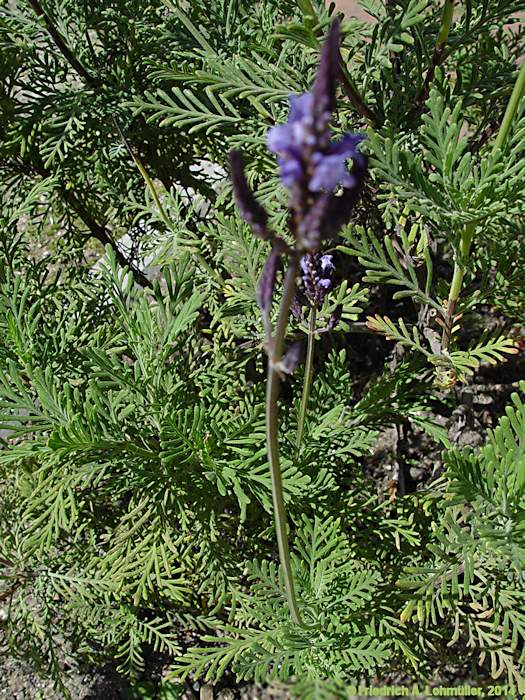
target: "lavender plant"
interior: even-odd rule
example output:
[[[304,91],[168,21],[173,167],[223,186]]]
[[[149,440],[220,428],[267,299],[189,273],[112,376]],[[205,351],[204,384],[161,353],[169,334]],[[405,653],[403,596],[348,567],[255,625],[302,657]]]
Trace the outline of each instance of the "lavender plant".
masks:
[[[268,149],[278,154],[281,180],[290,191],[289,207],[289,226],[294,242],[290,245],[269,229],[267,215],[250,190],[244,174],[240,154],[233,152],[230,159],[234,192],[241,214],[258,236],[271,241],[272,249],[262,275],[258,296],[265,326],[268,363],[266,410],[266,436],[271,474],[275,524],[290,613],[294,622],[301,625],[302,621],[296,596],[288,543],[286,513],[283,496],[278,443],[278,400],[280,376],[294,368],[297,358],[297,348],[293,346],[284,354],[285,336],[292,305],[300,305],[299,299],[304,298],[310,306],[307,364],[297,442],[300,446],[311,379],[316,309],[331,285],[329,274],[333,269],[332,258],[319,252],[323,242],[336,234],[349,219],[362,186],[366,171],[366,158],[356,150],[364,136],[348,133],[336,142],[332,141],[329,126],[336,103],[335,97],[340,65],[339,43],[339,22],[334,22],[322,51],[318,71],[311,92],[291,97],[288,124],[273,127],[268,134]],[[284,255],[288,260],[275,330],[271,324],[270,313],[278,266]],[[301,269],[303,286],[299,296],[296,281]],[[347,161],[352,160],[352,171],[347,168]]]
[[[349,684],[399,678],[440,684],[444,669],[508,683],[508,693],[524,686],[524,419],[521,341],[525,300],[523,30],[517,19],[524,0],[401,0],[363,3],[372,20],[334,19],[334,8],[316,0],[95,2],[17,0],[0,9],[0,186],[3,192],[0,235],[0,647],[51,674],[67,696],[67,660],[112,665],[134,682],[151,674],[151,664],[170,664],[175,683],[279,680],[302,699],[347,698]],[[119,235],[139,235],[150,256],[147,267]],[[111,246],[91,270],[95,247],[80,248],[90,235]],[[226,172],[231,149],[231,169],[236,209]]]

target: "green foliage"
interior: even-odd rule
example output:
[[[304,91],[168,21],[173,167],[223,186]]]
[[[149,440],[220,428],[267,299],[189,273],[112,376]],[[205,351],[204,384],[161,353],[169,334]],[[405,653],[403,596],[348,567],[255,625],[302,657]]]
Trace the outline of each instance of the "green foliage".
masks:
[[[238,680],[278,680],[301,699],[347,697],[347,684],[397,672],[421,680],[438,669],[474,658],[480,674],[523,688],[525,635],[524,598],[525,388],[522,384],[482,448],[459,450],[449,417],[456,401],[454,385],[487,382],[487,369],[519,353],[523,316],[525,125],[521,103],[501,150],[493,148],[523,52],[523,29],[506,29],[525,8],[523,0],[470,0],[457,6],[446,44],[435,60],[443,4],[434,0],[363,1],[374,23],[348,18],[342,23],[344,84],[333,134],[366,130],[370,175],[351,222],[339,239],[325,243],[336,264],[333,288],[319,311],[313,380],[301,445],[296,438],[304,374],[302,365],[284,379],[280,402],[280,452],[298,598],[306,628],[291,623],[274,540],[271,481],[266,454],[264,333],[255,295],[270,244],[254,237],[234,209],[227,179],[228,151],[238,147],[245,153],[247,175],[277,234],[287,238],[287,196],[265,145],[267,128],[286,119],[288,95],[309,89],[332,10],[320,2],[156,0],[47,0],[36,15],[37,2],[18,0],[0,7],[0,602],[9,615],[3,627],[6,649],[53,677],[62,695],[68,695],[63,668],[69,659],[99,664],[109,661],[134,681],[133,697],[180,697],[185,679],[216,681],[231,671]],[[152,687],[148,664],[152,658],[169,662],[175,683]],[[407,490],[395,474],[414,463],[429,472],[417,491]],[[291,320],[286,343],[306,340],[307,321]],[[456,269],[462,272],[459,297],[449,306]],[[276,318],[282,274],[279,270],[272,316]],[[417,435],[417,453],[410,452],[406,435]],[[381,447],[392,432],[397,436],[394,447]]]
[[[181,700],[184,693],[184,686],[174,683],[165,683],[155,684],[151,682],[142,682],[133,686],[129,696],[131,700]]]
[[[401,140],[375,135],[370,142],[374,157],[372,163],[383,180],[393,186],[389,194],[382,197],[386,211],[403,203],[411,210],[425,215],[434,225],[456,227],[464,223],[498,222],[522,214],[524,205],[520,183],[523,176],[522,134],[523,126],[520,121],[514,131],[514,139],[509,146],[509,156],[503,161],[487,154],[479,161],[469,150],[469,139],[462,135],[465,118],[465,109],[461,100],[456,98],[453,110],[445,104],[444,98],[437,88],[432,91],[425,106],[429,114],[422,114],[422,124],[417,136],[410,134]],[[394,190],[396,203],[390,203]]]
[[[294,627],[290,621],[278,567],[272,562],[253,563],[248,566],[248,580],[253,582],[252,595],[238,599],[235,614],[235,621],[242,626],[240,630],[232,624],[221,626],[220,646],[198,648],[189,652],[177,662],[173,672],[183,678],[192,670],[210,680],[219,678],[227,664],[231,663],[239,678],[253,678],[260,681],[275,679],[288,680],[293,674],[308,679],[326,676],[340,678],[365,669],[370,670],[387,657],[386,644],[377,637],[370,619],[370,606],[380,579],[379,572],[361,567],[353,558],[341,530],[341,521],[332,519],[311,521],[305,517],[297,529],[297,556],[294,562],[297,583],[302,602],[306,628]],[[215,642],[216,637],[205,637],[202,641]],[[261,627],[252,627],[256,620]]]
[[[430,349],[428,349],[417,327],[413,326],[410,332],[402,318],[398,319],[397,325],[387,317],[375,317],[369,317],[367,325],[374,331],[383,332],[388,340],[392,340],[413,351],[423,354],[432,363],[451,372],[456,379],[465,380],[466,376],[471,374],[483,364],[495,364],[504,361],[505,354],[515,354],[517,351],[515,343],[512,339],[501,337],[483,339],[475,346],[465,351],[443,352],[432,353],[432,342],[436,340],[432,336],[429,340]],[[438,382],[441,375],[437,373],[436,378]]]
[[[522,647],[525,630],[523,572],[525,550],[523,537],[525,478],[524,460],[525,440],[525,409],[521,396],[516,392],[497,427],[488,434],[487,444],[476,453],[470,449],[450,451],[446,456],[448,488],[441,507],[442,512],[441,525],[436,523],[429,543],[427,560],[423,565],[407,567],[405,576],[397,584],[407,592],[408,599],[401,618],[426,627],[445,620],[453,629],[449,647],[466,638],[468,648],[479,653],[480,663],[489,658],[492,677],[497,678],[505,675],[522,690],[525,686]],[[520,393],[525,392],[525,382],[520,382]]]

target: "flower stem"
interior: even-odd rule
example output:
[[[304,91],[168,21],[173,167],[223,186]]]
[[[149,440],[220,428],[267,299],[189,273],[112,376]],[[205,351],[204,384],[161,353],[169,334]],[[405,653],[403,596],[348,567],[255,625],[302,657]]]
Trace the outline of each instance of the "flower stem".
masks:
[[[475,223],[466,223],[461,236],[459,248],[455,255],[453,276],[449,293],[441,343],[443,350],[448,350],[450,342],[454,320],[454,316],[461,291],[464,276],[475,229]],[[493,164],[499,158],[508,138],[509,133],[521,99],[525,93],[525,64],[523,62],[506,109],[505,114],[492,150]],[[484,193],[481,193],[476,203],[479,207],[484,198]]]
[[[298,271],[298,258],[296,254],[291,259],[284,281],[284,288],[275,333],[270,343],[268,363],[268,373],[266,403],[266,431],[268,455],[272,482],[272,493],[276,534],[280,560],[284,576],[286,594],[291,617],[294,623],[303,626],[297,603],[293,574],[290,557],[287,527],[287,516],[284,502],[279,455],[278,438],[278,400],[280,385],[279,363],[282,357],[291,304],[295,293],[296,278]]]
[[[299,455],[304,429],[306,413],[309,399],[313,370],[313,362],[315,342],[315,335],[317,312],[316,306],[312,306],[310,310],[307,351],[305,367],[303,388],[299,415],[296,442],[296,456]]]

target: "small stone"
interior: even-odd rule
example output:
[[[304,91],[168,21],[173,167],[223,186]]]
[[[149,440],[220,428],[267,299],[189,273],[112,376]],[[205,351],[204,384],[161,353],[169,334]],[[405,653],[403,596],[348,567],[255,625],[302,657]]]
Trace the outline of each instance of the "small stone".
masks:
[[[230,689],[224,689],[219,692],[217,696],[217,700],[235,700],[235,696],[234,692]]]
[[[207,684],[203,686],[202,685],[200,692],[200,700],[213,700],[213,688],[211,685]]]
[[[483,442],[483,433],[473,430],[465,429],[460,432],[457,442],[458,447],[467,447],[465,446],[473,447],[480,446]]]
[[[425,474],[425,470],[419,467],[412,466],[409,471],[410,475],[415,481],[419,481],[423,479]]]

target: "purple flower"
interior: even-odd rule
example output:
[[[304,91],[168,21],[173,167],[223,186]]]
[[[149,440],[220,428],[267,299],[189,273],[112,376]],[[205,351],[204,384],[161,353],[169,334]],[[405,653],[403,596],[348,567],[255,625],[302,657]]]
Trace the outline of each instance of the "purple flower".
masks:
[[[281,180],[290,190],[289,205],[289,227],[294,239],[292,246],[271,230],[267,213],[250,188],[245,174],[241,155],[234,151],[230,157],[233,190],[240,214],[250,225],[255,235],[272,243],[272,251],[262,274],[257,298],[262,310],[267,333],[267,340],[271,340],[270,310],[280,259],[284,254],[292,258],[294,267],[302,254],[300,285],[292,305],[292,313],[301,319],[303,306],[317,307],[321,305],[327,292],[332,288],[331,276],[334,269],[332,256],[319,253],[322,240],[336,235],[349,220],[366,176],[367,159],[357,150],[365,135],[348,133],[337,141],[332,141],[330,122],[336,107],[336,88],[340,70],[340,26],[337,20],[332,23],[328,37],[323,47],[315,80],[310,91],[289,97],[290,107],[288,121],[270,129],[267,139],[268,150],[277,154]],[[330,328],[337,323],[340,310],[336,310],[329,323]]]
[[[281,181],[291,190],[290,207],[292,214],[292,227],[300,248],[312,252],[318,250],[321,239],[337,232],[348,220],[366,172],[366,159],[358,151],[358,146],[365,137],[361,134],[348,133],[336,142],[331,141],[330,121],[336,105],[335,95],[337,79],[339,75],[339,23],[334,21],[322,52],[316,79],[310,92],[289,96],[290,107],[288,122],[274,127],[268,133],[267,144],[270,151],[278,154]],[[335,190],[343,189],[342,196],[336,196]],[[352,160],[352,171],[348,166]],[[334,218],[335,210],[340,211]]]
[[[279,155],[280,176],[283,183],[288,187],[304,182],[311,192],[327,191],[332,192],[340,185],[345,188],[355,188],[358,183],[355,176],[348,171],[347,161],[351,159],[356,160],[361,157],[357,150],[359,144],[366,137],[361,134],[347,134],[337,142],[329,142],[331,132],[327,129],[321,134],[316,134],[313,110],[314,102],[313,93],[304,94],[290,97],[290,108],[289,119],[286,124],[274,127],[268,132],[267,143],[269,150]]]
[[[302,155],[306,150],[315,146],[313,107],[313,96],[310,92],[299,95],[292,95],[289,99],[290,106],[289,119],[286,124],[276,126],[269,130],[267,137],[267,144],[270,151],[279,154],[278,160],[281,179],[286,186],[290,187],[304,178],[305,174]]]
[[[291,95],[289,98],[290,109],[288,123],[276,126],[270,129],[267,136],[267,142],[269,150],[276,153],[282,152],[285,153],[289,151],[291,156],[300,150],[306,145],[312,146],[315,145],[315,138],[313,134],[313,95],[309,92],[299,95]]]
[[[321,256],[320,263],[321,270],[323,274],[331,274],[335,269],[333,262],[333,256],[325,254]]]
[[[340,184],[343,188],[350,189],[356,187],[358,183],[356,176],[348,171],[347,163],[348,159],[357,160],[361,157],[356,148],[364,139],[364,135],[348,133],[340,141],[329,144],[325,154],[315,153],[311,156],[314,167],[308,188],[313,192],[324,191],[333,192]]]
[[[335,269],[332,255],[322,255],[318,253],[304,255],[300,261],[300,269],[301,273],[300,282],[300,289],[296,299],[296,304],[320,307],[324,300],[325,294],[332,289],[332,274]]]

